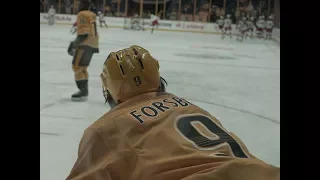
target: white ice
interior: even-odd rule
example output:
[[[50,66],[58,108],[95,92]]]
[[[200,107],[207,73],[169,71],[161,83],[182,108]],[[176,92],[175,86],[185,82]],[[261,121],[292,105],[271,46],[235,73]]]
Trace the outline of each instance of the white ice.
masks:
[[[241,43],[231,39],[222,40],[220,36],[189,33],[163,32],[156,31],[152,34],[140,31],[128,31],[120,29],[99,29],[100,37],[100,53],[94,55],[89,68],[89,88],[90,94],[88,102],[76,103],[69,100],[71,94],[77,91],[71,66],[72,58],[66,52],[70,41],[74,39],[74,35],[69,34],[70,26],[54,26],[40,25],[40,159],[40,180],[57,180],[65,179],[72,167],[77,157],[77,150],[79,141],[85,128],[110,109],[104,102],[99,76],[104,61],[110,52],[136,44],[146,47],[159,60],[161,75],[169,82],[168,91],[187,99],[218,117],[226,128],[239,136],[254,155],[271,164],[280,166],[280,46],[273,41],[253,40],[248,39]]]

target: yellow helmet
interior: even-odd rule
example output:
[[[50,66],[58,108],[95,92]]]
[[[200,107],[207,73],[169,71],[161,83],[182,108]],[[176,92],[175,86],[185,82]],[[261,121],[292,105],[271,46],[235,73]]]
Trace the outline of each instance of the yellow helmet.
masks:
[[[160,77],[159,70],[159,64],[157,60],[151,56],[147,50],[137,45],[134,45],[130,47],[116,52],[111,52],[107,58],[104,63],[103,71],[100,76],[102,81],[103,88],[103,92],[106,99],[111,106],[118,104],[138,95],[149,92],[155,92],[161,90],[165,91],[164,84],[165,80]],[[110,104],[111,101],[116,104]]]

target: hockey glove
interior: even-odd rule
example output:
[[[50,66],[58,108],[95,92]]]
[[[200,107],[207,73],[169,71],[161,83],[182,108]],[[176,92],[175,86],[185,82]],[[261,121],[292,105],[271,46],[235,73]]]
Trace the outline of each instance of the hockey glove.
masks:
[[[75,49],[77,49],[80,45],[80,44],[86,40],[88,36],[88,34],[83,34],[85,35],[78,35],[74,41],[71,43],[73,43],[72,47]]]
[[[67,51],[70,56],[74,56],[76,49],[77,48],[74,48],[73,44],[75,43],[71,42],[70,43]]]
[[[72,56],[74,55],[76,50],[80,45],[88,36],[87,34],[83,35],[78,35],[77,37],[74,41],[70,42],[68,49],[68,54]]]

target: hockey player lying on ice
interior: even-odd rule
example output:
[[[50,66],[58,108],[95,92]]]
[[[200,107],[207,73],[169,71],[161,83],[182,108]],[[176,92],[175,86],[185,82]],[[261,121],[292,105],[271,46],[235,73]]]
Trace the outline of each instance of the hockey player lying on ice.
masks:
[[[253,156],[248,150],[245,145],[235,134],[228,132],[214,116],[186,100],[165,91],[165,80],[159,75],[159,62],[152,57],[147,50],[135,45],[125,49],[111,53],[105,60],[101,77],[104,97],[112,109],[85,130],[79,146],[78,158],[66,180],[280,180],[280,168],[267,164]]]

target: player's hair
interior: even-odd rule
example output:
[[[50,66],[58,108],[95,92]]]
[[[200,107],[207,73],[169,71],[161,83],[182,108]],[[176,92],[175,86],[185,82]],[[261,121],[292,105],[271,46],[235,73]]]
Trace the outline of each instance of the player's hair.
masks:
[[[168,86],[168,84],[166,80],[160,76],[160,83],[159,92],[166,92],[166,86]]]

